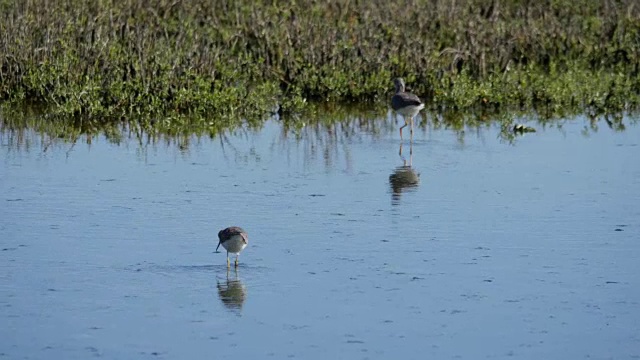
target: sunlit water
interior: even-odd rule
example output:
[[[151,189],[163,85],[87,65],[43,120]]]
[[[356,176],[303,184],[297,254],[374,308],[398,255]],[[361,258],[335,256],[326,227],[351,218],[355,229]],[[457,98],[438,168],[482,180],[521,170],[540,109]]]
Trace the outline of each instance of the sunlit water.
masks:
[[[467,131],[463,137],[449,130],[418,129],[412,147],[406,138],[400,158],[397,127],[372,133],[367,130],[318,132],[283,133],[279,123],[271,120],[261,131],[236,132],[223,139],[193,138],[187,148],[165,143],[141,146],[134,138],[117,145],[96,137],[91,144],[49,143],[31,132],[28,143],[19,146],[5,133],[0,140],[0,357],[15,359],[157,358],[176,359],[224,358],[375,359],[470,359],[493,358],[544,359],[638,359],[640,350],[640,125],[616,133],[603,123],[593,132],[581,118],[546,128],[534,123],[538,131],[508,143],[500,138],[498,125]],[[214,253],[218,229],[237,224],[248,230],[250,243],[240,257],[240,267],[227,273],[224,253]]]

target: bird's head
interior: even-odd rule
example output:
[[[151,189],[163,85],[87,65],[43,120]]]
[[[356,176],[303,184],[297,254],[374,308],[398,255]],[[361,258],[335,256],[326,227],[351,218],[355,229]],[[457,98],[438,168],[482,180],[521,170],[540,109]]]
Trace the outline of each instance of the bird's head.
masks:
[[[404,78],[395,78],[394,81],[395,91],[398,92],[404,92],[405,90],[405,83],[403,79]]]
[[[216,248],[215,252],[217,253],[218,251],[218,249],[222,242],[222,234],[224,230],[220,230],[218,234],[219,242]]]

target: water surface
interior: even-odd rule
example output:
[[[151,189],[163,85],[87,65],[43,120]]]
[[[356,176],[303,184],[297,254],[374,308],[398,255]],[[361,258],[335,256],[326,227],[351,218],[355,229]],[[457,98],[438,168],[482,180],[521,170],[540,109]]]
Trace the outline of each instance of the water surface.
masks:
[[[140,358],[247,358],[356,359],[403,358],[636,359],[640,357],[640,160],[640,126],[627,126],[625,131],[612,131],[603,122],[595,132],[587,120],[580,118],[548,126],[531,123],[539,131],[505,142],[496,124],[459,132],[428,126],[417,130],[412,146],[406,139],[399,156],[400,139],[393,121],[379,118],[376,126],[310,126],[297,132],[283,132],[279,121],[270,121],[260,130],[237,131],[222,138],[191,138],[185,147],[168,140],[142,145],[135,138],[115,144],[100,136],[74,145],[26,131],[20,141],[7,130],[0,137],[0,357],[33,359]],[[214,253],[218,229],[237,224],[248,230],[251,244],[240,256],[240,267],[227,273],[224,253]]]

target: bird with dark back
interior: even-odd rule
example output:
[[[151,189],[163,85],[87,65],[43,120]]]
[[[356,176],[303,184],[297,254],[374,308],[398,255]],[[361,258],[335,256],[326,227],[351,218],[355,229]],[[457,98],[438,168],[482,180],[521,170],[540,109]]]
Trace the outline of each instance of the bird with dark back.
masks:
[[[401,78],[394,79],[395,93],[391,100],[391,103],[393,110],[402,115],[404,119],[405,123],[399,130],[401,139],[403,138],[402,133],[403,128],[410,124],[411,140],[413,137],[413,119],[425,105],[417,95],[405,91],[405,81]],[[406,121],[408,117],[409,121]]]
[[[240,252],[248,245],[248,235],[246,231],[240,227],[232,226],[219,231],[218,235],[219,241],[216,251],[217,252],[220,245],[227,251],[227,268],[230,268],[229,253],[236,255],[235,263],[235,267],[239,266],[238,265],[238,260]]]

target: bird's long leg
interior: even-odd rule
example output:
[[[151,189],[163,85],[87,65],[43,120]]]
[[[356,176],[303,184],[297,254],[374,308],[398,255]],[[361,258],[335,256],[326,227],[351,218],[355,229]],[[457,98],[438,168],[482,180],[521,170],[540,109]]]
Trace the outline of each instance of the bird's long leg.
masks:
[[[228,250],[227,252],[227,268],[230,268],[230,263]]]
[[[407,126],[407,123],[405,118],[405,124],[402,126],[401,126],[399,130],[401,139],[402,141],[403,137],[402,132],[403,128]]]
[[[235,263],[235,268],[237,268],[239,263],[239,252],[236,256]]]
[[[411,117],[410,120],[410,141],[414,140],[413,139],[413,117]]]

